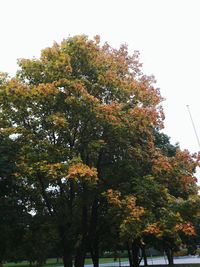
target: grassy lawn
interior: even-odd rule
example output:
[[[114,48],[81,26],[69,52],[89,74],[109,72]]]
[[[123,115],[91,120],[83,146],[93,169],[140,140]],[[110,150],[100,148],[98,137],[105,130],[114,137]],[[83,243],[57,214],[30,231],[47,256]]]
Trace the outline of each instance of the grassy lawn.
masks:
[[[51,267],[62,266],[63,263],[62,260],[59,260],[58,264],[56,260],[57,259],[48,259],[45,265],[43,266],[46,267]],[[16,263],[8,263],[4,264],[4,267],[29,267],[29,263],[26,261],[22,261],[24,262]],[[115,262],[113,258],[101,258],[100,261],[100,263],[111,263]],[[86,259],[85,262],[85,264],[92,264],[92,259]],[[127,258],[123,258],[123,259],[120,260],[122,261],[128,261],[128,259]]]
[[[118,262],[118,258],[117,261],[116,260],[115,262],[113,258],[100,258],[100,263],[111,263],[116,262],[114,263]],[[85,262],[85,264],[92,264],[92,259],[86,259]],[[128,261],[128,258],[121,258],[121,261]]]
[[[7,267],[29,267],[29,262],[25,261],[17,263],[10,262],[12,263],[7,263],[2,266]],[[63,263],[62,260],[59,260],[58,264],[56,260],[57,259],[48,259],[45,265],[43,266],[47,267],[51,267],[62,266]]]

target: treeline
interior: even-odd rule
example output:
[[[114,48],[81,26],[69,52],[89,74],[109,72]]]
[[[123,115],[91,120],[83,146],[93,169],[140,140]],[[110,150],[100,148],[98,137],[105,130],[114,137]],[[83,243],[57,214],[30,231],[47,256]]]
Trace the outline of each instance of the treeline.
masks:
[[[2,73],[0,79],[0,244],[0,261],[28,259],[31,263],[36,262],[40,267],[48,256],[63,257],[64,267],[83,267],[86,255],[90,255],[95,267],[99,267],[99,257],[105,251],[127,251],[129,259],[130,267],[138,267],[141,259],[141,252],[145,264],[147,264],[145,249],[153,247],[166,252],[169,264],[173,264],[173,253],[182,245],[190,245],[198,243],[199,233],[199,209],[200,205],[197,182],[194,173],[199,163],[199,155],[192,155],[187,151],[181,151],[178,145],[172,145],[168,137],[162,133],[164,116],[161,104],[162,98],[159,91],[155,86],[154,78],[143,75],[137,52],[129,56],[127,46],[123,45],[118,49],[114,49],[106,43],[101,45],[98,35],[91,41],[85,36],[75,36],[42,51],[40,59],[19,59],[19,69],[15,77],[11,78]]]

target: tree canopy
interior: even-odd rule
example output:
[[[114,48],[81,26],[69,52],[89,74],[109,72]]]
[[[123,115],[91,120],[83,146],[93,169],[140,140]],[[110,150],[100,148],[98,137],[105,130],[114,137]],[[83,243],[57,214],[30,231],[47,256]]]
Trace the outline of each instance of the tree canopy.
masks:
[[[7,187],[10,191],[2,191],[1,198],[5,201],[16,194],[16,201],[14,207],[22,206],[21,214],[27,218],[22,231],[23,241],[28,244],[26,257],[33,256],[32,261],[36,260],[41,264],[44,260],[39,253],[46,247],[42,244],[38,245],[37,235],[43,237],[41,242],[50,244],[46,250],[46,256],[56,245],[63,257],[65,267],[71,267],[74,259],[75,267],[82,267],[87,253],[91,255],[94,266],[97,267],[100,253],[106,250],[127,250],[131,267],[139,265],[139,249],[145,250],[145,246],[160,244],[167,254],[170,263],[172,263],[173,250],[186,241],[188,236],[196,236],[195,221],[198,215],[199,205],[198,189],[194,172],[199,163],[199,155],[193,155],[171,144],[169,139],[162,131],[164,124],[164,116],[160,91],[155,86],[154,78],[142,74],[138,51],[129,56],[127,45],[123,45],[118,49],[112,48],[108,43],[102,44],[98,35],[92,41],[86,36],[75,36],[63,40],[61,44],[54,43],[52,47],[42,50],[40,59],[19,59],[19,69],[15,77],[10,78],[2,73],[0,85],[0,133],[3,137],[0,162],[0,183],[9,183],[11,176],[13,181]],[[52,229],[50,234],[52,241],[44,233],[44,229]],[[29,248],[34,245],[37,249],[31,255]],[[36,224],[39,230],[36,236],[34,232]],[[9,156],[13,159],[8,162]],[[4,145],[10,148],[4,149]],[[6,223],[2,222],[2,228]]]

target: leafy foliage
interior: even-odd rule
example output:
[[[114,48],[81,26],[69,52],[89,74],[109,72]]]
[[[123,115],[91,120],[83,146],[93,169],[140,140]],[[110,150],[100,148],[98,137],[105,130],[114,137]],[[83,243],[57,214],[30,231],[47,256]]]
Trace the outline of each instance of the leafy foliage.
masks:
[[[52,47],[43,50],[39,59],[21,59],[16,77],[10,78],[5,74],[0,74],[0,134],[5,137],[3,145],[15,148],[10,150],[3,147],[0,163],[1,180],[9,184],[2,193],[3,199],[7,201],[7,188],[9,188],[9,197],[17,195],[14,207],[20,208],[20,212],[26,215],[27,220],[22,227],[22,235],[31,261],[37,260],[40,265],[45,259],[40,253],[48,239],[42,227],[36,234],[33,228],[41,222],[52,226],[52,234],[62,252],[65,266],[72,267],[72,256],[75,256],[75,267],[83,266],[86,253],[90,251],[95,267],[98,266],[99,253],[106,249],[128,249],[130,265],[139,266],[139,248],[149,244],[161,244],[167,251],[176,247],[187,240],[186,236],[192,236],[196,234],[194,219],[197,215],[199,208],[193,208],[192,202],[199,203],[198,189],[194,172],[199,163],[199,155],[191,155],[187,150],[181,151],[178,145],[173,146],[167,136],[161,132],[164,116],[161,104],[162,100],[159,89],[155,88],[154,78],[144,75],[141,70],[138,51],[129,56],[127,45],[123,45],[118,49],[114,49],[108,43],[101,44],[99,36],[90,41],[87,36],[75,36],[65,40],[60,44],[55,43]],[[47,256],[52,246],[50,245],[44,253]],[[40,235],[42,239],[41,244],[37,244]],[[34,253],[29,252],[33,245]],[[4,221],[1,227],[6,227]]]

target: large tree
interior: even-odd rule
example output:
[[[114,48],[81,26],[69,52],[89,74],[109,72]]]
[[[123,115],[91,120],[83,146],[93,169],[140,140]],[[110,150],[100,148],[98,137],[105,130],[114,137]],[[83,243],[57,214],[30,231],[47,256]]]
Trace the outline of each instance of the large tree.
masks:
[[[10,80],[1,86],[1,118],[4,122],[3,129],[16,137],[14,139],[21,147],[17,160],[18,171],[14,174],[31,190],[37,193],[41,203],[45,203],[45,208],[55,219],[60,232],[61,241],[63,245],[64,266],[72,266],[72,253],[76,253],[75,265],[79,266],[83,265],[88,242],[91,242],[91,253],[98,256],[98,248],[97,239],[98,211],[100,203],[101,193],[107,188],[116,186],[122,178],[128,182],[130,172],[134,171],[137,176],[143,173],[148,173],[148,165],[153,139],[153,128],[162,125],[162,110],[159,105],[161,100],[159,91],[152,86],[152,79],[141,73],[137,53],[131,56],[128,55],[127,47],[123,45],[117,50],[110,47],[107,43],[101,46],[98,37],[91,41],[85,36],[77,36],[65,40],[59,45],[55,43],[53,47],[42,50],[41,59],[25,60],[19,60],[20,69],[16,78]]]
[[[12,174],[26,193],[26,207],[32,214],[49,216],[54,229],[59,233],[65,267],[72,267],[72,256],[75,255],[75,267],[83,267],[86,252],[90,252],[93,260],[94,266],[98,267],[99,249],[105,247],[105,224],[110,230],[109,217],[109,208],[115,195],[121,204],[118,208],[119,218],[115,222],[115,229],[121,229],[116,236],[126,241],[127,245],[132,247],[131,264],[138,265],[138,245],[149,226],[157,219],[152,210],[157,200],[147,201],[141,194],[146,191],[149,200],[153,197],[153,188],[158,196],[160,190],[166,193],[161,198],[163,204],[167,194],[186,197],[190,194],[189,190],[195,191],[195,185],[190,172],[186,181],[184,174],[188,171],[193,171],[189,163],[190,157],[184,159],[184,154],[174,152],[170,145],[163,147],[156,134],[163,126],[163,112],[160,104],[162,100],[159,90],[154,87],[154,79],[142,74],[137,52],[130,56],[126,45],[122,45],[119,49],[114,49],[106,43],[101,45],[98,35],[91,41],[85,36],[75,36],[65,40],[60,44],[55,43],[52,47],[42,50],[40,59],[20,59],[19,64],[19,69],[15,78],[2,80],[0,88],[1,130],[19,148],[15,158],[15,170]],[[185,159],[186,168],[176,164],[176,157],[180,161]],[[178,192],[179,185],[183,186],[183,193]],[[169,183],[174,176],[177,183]],[[172,154],[170,160],[165,150]],[[142,215],[145,220],[140,224]],[[168,191],[163,191],[166,186]],[[148,182],[150,186],[148,191]]]

